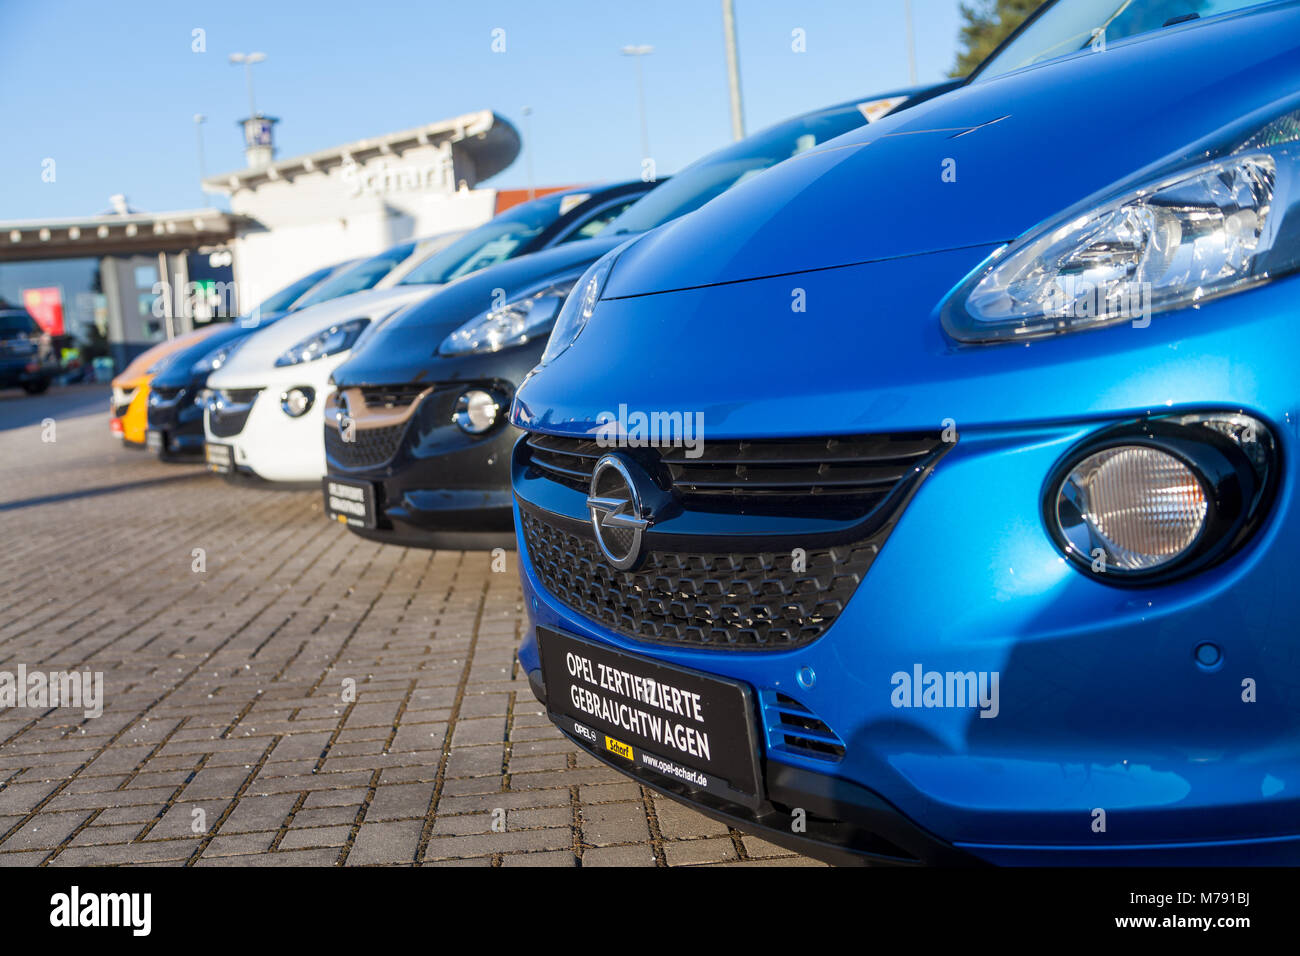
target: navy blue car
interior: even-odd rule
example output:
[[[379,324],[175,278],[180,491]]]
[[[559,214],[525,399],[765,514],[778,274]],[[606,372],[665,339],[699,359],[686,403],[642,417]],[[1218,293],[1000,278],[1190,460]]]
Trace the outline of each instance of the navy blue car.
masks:
[[[693,214],[618,247],[590,268],[564,306],[540,365],[516,392],[511,421],[528,433],[514,448],[511,476],[529,629],[518,658],[555,723],[578,746],[646,785],[776,842],[833,860],[1005,863],[1300,863],[1300,589],[1296,589],[1300,426],[1300,3],[1238,0],[1061,0],[1048,4],[960,88],[838,138],[740,185]]]

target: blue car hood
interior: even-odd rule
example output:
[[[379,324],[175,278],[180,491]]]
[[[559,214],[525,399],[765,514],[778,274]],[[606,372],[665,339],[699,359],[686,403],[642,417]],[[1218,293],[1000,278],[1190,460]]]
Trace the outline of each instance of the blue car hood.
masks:
[[[647,234],[622,256],[604,291],[605,299],[752,279],[1008,241],[1105,187],[1300,89],[1300,6],[1289,4],[1176,26],[1115,43],[1102,53],[1089,51],[960,88],[828,142],[729,190],[696,212]]]

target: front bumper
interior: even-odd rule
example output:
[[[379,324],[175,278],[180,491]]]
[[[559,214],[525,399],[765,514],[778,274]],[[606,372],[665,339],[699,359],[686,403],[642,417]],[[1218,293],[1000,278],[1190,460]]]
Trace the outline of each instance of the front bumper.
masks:
[[[161,450],[164,455],[202,455],[205,441],[203,385],[201,381],[191,381],[183,385],[158,386],[156,382],[151,385],[147,418],[148,430],[161,433],[162,438]]]
[[[117,417],[120,422],[120,434],[126,444],[135,447],[145,447],[147,436],[148,403],[151,378],[142,381],[133,391]]]
[[[747,439],[808,433],[801,409],[831,409],[818,422],[830,435],[925,430],[955,418],[961,437],[918,490],[836,622],[814,642],[793,650],[740,652],[663,646],[627,638],[572,610],[544,588],[522,536],[520,560],[526,607],[534,623],[701,672],[795,698],[844,740],[845,756],[833,763],[779,750],[761,725],[767,779],[789,767],[869,790],[927,834],[973,857],[993,863],[1161,863],[1252,864],[1300,862],[1300,608],[1293,543],[1300,529],[1294,498],[1300,397],[1283,356],[1300,343],[1295,322],[1294,279],[1154,320],[1149,329],[1113,329],[1019,348],[953,349],[926,322],[890,325],[870,351],[828,350],[812,336],[722,362],[726,324],[702,322],[702,316],[761,315],[788,298],[788,278],[601,303],[610,312],[583,333],[589,347],[612,354],[610,382],[590,373],[557,374],[570,355],[522,388],[518,404],[548,434],[581,433],[601,408],[707,409],[713,435]],[[1144,415],[1207,408],[1243,410],[1267,422],[1279,439],[1282,480],[1270,513],[1256,535],[1226,562],[1189,578],[1153,587],[1120,589],[1094,581],[1067,564],[1046,533],[1039,513],[1044,481],[1068,448],[1109,425]],[[811,302],[850,301],[850,289],[891,288],[881,314],[916,315],[935,301],[909,270],[962,274],[921,261],[864,266],[800,278]],[[893,677],[922,671],[999,675],[1001,696],[995,718],[970,707],[896,706]],[[620,328],[651,327],[671,311],[704,339],[671,366],[640,376],[613,339]],[[525,672],[540,667],[532,631],[518,653]],[[1198,663],[1194,650],[1208,641],[1222,652],[1213,668]]]
[[[268,370],[265,376],[256,380],[209,377],[208,391],[257,392],[246,415],[236,416],[226,427],[215,427],[211,408],[205,412],[205,440],[207,444],[225,445],[231,447],[235,472],[275,482],[316,483],[325,475],[325,462],[321,436],[324,403],[330,388],[330,374],[351,354],[346,352],[299,365]],[[314,396],[311,407],[299,417],[290,417],[281,407],[282,395],[291,388],[311,388]]]
[[[457,359],[455,380],[434,384],[401,424],[367,429],[364,413],[358,413],[354,444],[343,443],[335,415],[327,408],[324,424],[327,471],[330,477],[375,483],[377,528],[367,529],[350,525],[351,530],[368,539],[405,546],[478,549],[514,546],[510,466],[511,450],[520,433],[505,420],[516,386],[539,359],[544,342],[495,354]],[[485,389],[500,398],[500,423],[482,435],[467,434],[452,422],[458,396],[470,388]],[[367,389],[346,381],[338,387],[348,389],[355,409]],[[436,358],[427,378],[434,379],[443,371]],[[396,429],[385,442],[377,436],[390,429]]]
[[[659,793],[689,805],[713,819],[748,830],[773,843],[836,865],[881,864],[971,866],[982,863],[978,858],[927,833],[873,792],[853,782],[771,761],[764,768],[764,799],[757,807],[745,807],[719,800],[707,792],[668,777],[631,768],[586,743],[552,715],[559,729],[569,741],[609,767],[630,776]],[[548,701],[540,669],[527,672],[531,691],[544,707]]]

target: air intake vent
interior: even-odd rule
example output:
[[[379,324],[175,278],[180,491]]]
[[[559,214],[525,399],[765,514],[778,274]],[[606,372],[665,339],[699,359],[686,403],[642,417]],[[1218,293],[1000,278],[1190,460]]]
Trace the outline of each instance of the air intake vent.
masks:
[[[831,762],[840,762],[847,750],[842,740],[829,726],[810,710],[789,696],[772,690],[761,690],[760,697],[768,741],[768,749]]]
[[[387,409],[408,407],[420,394],[428,389],[430,385],[414,384],[362,387],[361,392],[367,409]]]

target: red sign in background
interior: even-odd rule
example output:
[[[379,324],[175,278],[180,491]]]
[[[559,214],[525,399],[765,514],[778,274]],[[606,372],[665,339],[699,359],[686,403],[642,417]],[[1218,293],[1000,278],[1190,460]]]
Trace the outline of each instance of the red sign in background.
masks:
[[[27,310],[48,335],[64,335],[64,321],[61,289],[55,288],[36,288],[23,290],[23,302]]]

